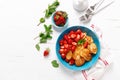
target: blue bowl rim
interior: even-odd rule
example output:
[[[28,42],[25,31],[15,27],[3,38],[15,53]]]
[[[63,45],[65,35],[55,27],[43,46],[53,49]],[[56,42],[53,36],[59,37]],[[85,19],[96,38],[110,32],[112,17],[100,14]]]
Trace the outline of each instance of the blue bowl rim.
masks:
[[[101,45],[98,37],[96,33],[96,32],[93,31],[87,27],[78,25],[74,26],[72,26],[68,28],[61,32],[61,33],[58,37],[57,39],[55,48],[57,57],[62,64],[62,65],[70,70],[77,71],[85,70],[90,68],[91,67],[96,64],[99,58],[101,50]],[[71,66],[71,65],[68,66],[66,65],[65,64],[61,62],[61,57],[58,57],[60,55],[57,51],[57,43],[59,43],[59,38],[66,30],[71,29],[76,27],[79,28],[85,28],[92,32],[96,37],[98,41],[99,45],[98,43],[99,47],[98,45],[99,49],[99,52],[98,50],[97,55],[99,56],[95,57],[95,61],[93,61],[92,65],[88,65],[88,67],[86,68],[81,68],[81,66],[77,68],[76,66],[76,68],[68,67]],[[66,63],[68,64],[67,61]],[[62,61],[64,61],[63,59]]]

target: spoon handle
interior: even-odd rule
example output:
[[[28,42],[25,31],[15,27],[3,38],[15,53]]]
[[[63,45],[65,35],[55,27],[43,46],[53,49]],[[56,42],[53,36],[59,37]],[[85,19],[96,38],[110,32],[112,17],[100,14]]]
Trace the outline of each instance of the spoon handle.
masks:
[[[105,0],[100,0],[95,7],[95,10],[97,10],[104,1]]]
[[[104,6],[98,10],[95,10],[94,13],[95,14],[101,11],[112,4],[115,0],[113,0],[111,1]]]

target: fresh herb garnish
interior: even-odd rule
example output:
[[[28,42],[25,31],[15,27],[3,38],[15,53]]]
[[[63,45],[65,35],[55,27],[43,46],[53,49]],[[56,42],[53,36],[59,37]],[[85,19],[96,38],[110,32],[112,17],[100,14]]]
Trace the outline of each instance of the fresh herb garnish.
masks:
[[[82,39],[78,41],[77,44],[80,45],[84,44],[85,43],[85,39]]]
[[[52,14],[52,13],[56,11],[56,8],[59,6],[60,2],[59,4],[58,0],[56,0],[50,5],[48,5],[48,7],[45,11],[45,18],[42,18],[40,18],[40,21],[38,25],[37,26],[41,25],[40,24],[45,22],[45,19],[46,18],[49,18]]]
[[[52,37],[51,35],[53,31],[52,30],[52,25],[48,25],[48,27],[45,23],[44,26],[45,32],[42,32],[38,35],[40,36],[38,36],[34,39],[39,38],[40,38],[39,41],[39,42],[40,43],[36,44],[36,46],[35,46],[38,51],[40,50],[40,47],[38,44],[43,43],[44,43],[48,42],[46,41],[53,38]]]
[[[47,26],[45,23],[44,26],[45,32],[44,33],[40,33],[39,38],[40,36],[40,43],[46,43],[48,39],[52,39],[51,32],[52,34],[52,30],[50,29],[52,29],[52,25]]]
[[[51,33],[52,32],[51,27],[52,29],[52,25],[46,26],[48,25],[44,24],[45,32],[47,33]]]
[[[37,26],[41,25],[40,24],[45,22],[45,18],[41,17],[43,18],[40,18],[40,21],[38,25]]]
[[[40,18],[40,22],[43,23],[45,22],[45,18]]]
[[[36,44],[35,46],[38,51],[40,50],[40,48],[39,44]]]
[[[59,65],[56,60],[53,60],[51,63],[53,67],[58,68],[59,66]]]
[[[52,15],[52,13],[56,11],[56,9],[59,5],[59,4],[58,0],[54,1],[51,5],[48,5],[48,7],[45,12],[45,17],[48,18]]]

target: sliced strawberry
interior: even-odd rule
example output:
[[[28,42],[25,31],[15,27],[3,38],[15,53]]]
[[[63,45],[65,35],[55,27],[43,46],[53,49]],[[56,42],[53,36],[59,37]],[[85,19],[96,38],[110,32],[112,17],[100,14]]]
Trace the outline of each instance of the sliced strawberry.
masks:
[[[66,58],[65,61],[68,62],[70,61]]]
[[[83,45],[85,49],[86,47],[87,49],[88,44],[87,40]]]
[[[65,48],[64,51],[65,55],[68,51],[68,49]]]
[[[68,39],[70,39],[70,35],[68,33],[67,35]]]
[[[68,35],[66,34],[62,37],[66,40],[68,40]]]
[[[86,33],[81,33],[80,37],[81,35],[81,39],[83,39],[86,35]]]
[[[59,42],[60,45],[63,45],[64,44],[64,40],[62,38]]]
[[[77,47],[73,45],[71,48],[72,52],[74,52],[76,48]]]
[[[60,46],[61,50],[62,49],[66,48],[64,46]]]
[[[62,42],[65,44],[67,44],[67,41],[65,40]]]
[[[73,65],[75,62],[74,58],[73,60],[72,58],[69,62],[70,65]]]
[[[80,39],[81,37],[78,33],[75,39],[75,40],[77,43]]]
[[[73,40],[71,39],[66,40],[68,41],[68,44],[72,44]]]
[[[69,33],[70,36],[72,34],[75,33],[74,30],[71,30]]]
[[[64,53],[64,49],[62,47],[59,51],[60,54]]]
[[[64,48],[68,49],[67,48],[70,46],[68,44],[64,44]]]
[[[78,44],[75,42],[71,42],[73,43],[71,44],[76,46]]]
[[[72,39],[76,38],[76,34],[75,33],[71,33],[73,34],[70,34],[70,36]]]
[[[76,34],[81,34],[82,32],[79,28],[76,32]]]
[[[62,59],[65,59],[66,58],[66,54],[64,53],[61,54]]]
[[[71,50],[72,46],[70,43],[68,46],[68,50]]]

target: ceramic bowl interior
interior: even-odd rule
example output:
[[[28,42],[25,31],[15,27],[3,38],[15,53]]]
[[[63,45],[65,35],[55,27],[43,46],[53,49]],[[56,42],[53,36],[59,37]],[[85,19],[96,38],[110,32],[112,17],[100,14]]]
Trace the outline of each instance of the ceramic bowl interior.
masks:
[[[56,54],[60,62],[67,68],[71,70],[76,70],[74,71],[79,70],[85,70],[90,68],[91,67],[97,62],[100,55],[100,51],[101,49],[99,40],[95,32],[94,32],[88,28],[83,26],[74,26],[70,27],[63,31],[59,36],[56,43]],[[81,29],[82,31],[87,33],[87,35],[91,36],[93,38],[94,42],[96,45],[98,49],[98,50],[96,54],[92,56],[92,60],[87,62],[86,61],[84,65],[83,63],[83,65],[78,67],[79,66],[73,65],[69,65],[69,63],[68,63],[64,60],[62,59],[60,54],[59,51],[60,48],[59,41],[63,38],[64,34],[69,33],[69,31],[74,30],[78,30],[76,29]]]

